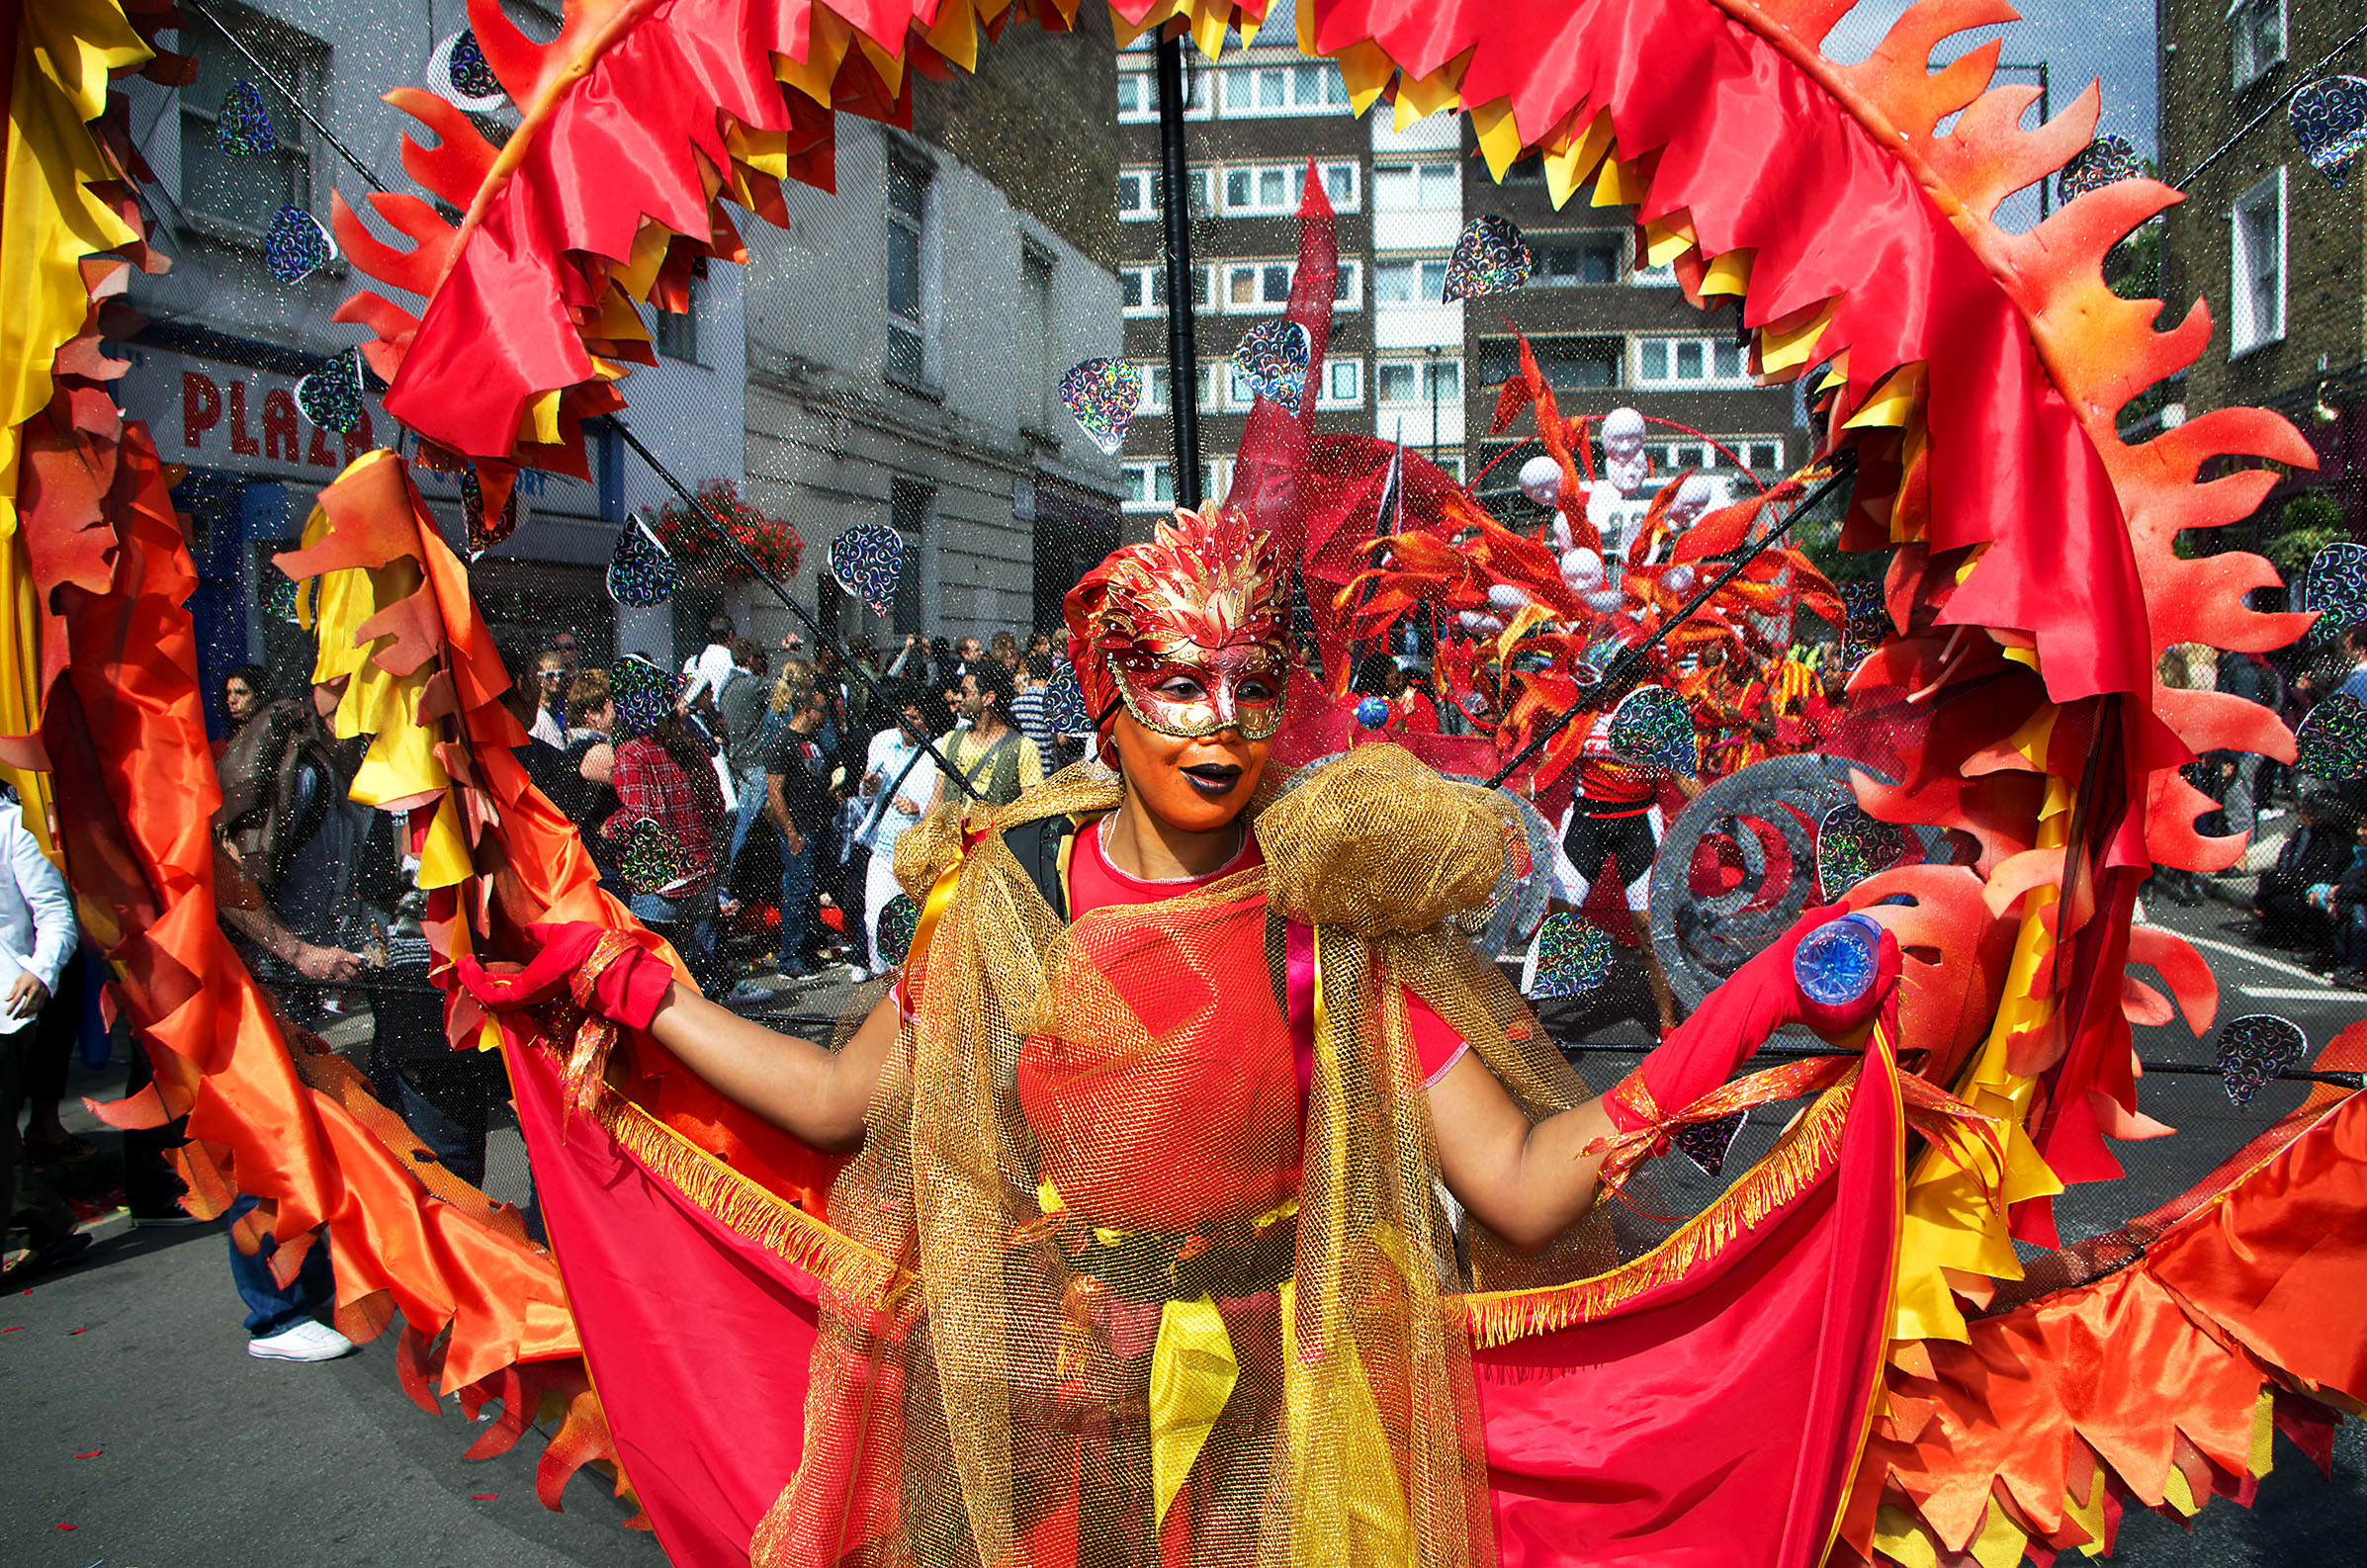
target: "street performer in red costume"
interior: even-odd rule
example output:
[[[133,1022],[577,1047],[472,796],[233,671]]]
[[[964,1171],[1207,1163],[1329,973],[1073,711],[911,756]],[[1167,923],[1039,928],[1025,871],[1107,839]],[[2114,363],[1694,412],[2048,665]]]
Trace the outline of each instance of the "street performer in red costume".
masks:
[[[1615,1262],[1595,1199],[1607,1157],[1617,1175],[1648,1153],[1777,1026],[1804,1021],[1838,1036],[1870,1020],[1889,987],[1847,1011],[1816,1008],[1791,980],[1791,952],[1818,915],[1755,961],[1610,1095],[1588,1098],[1503,981],[1444,921],[1486,900],[1516,829],[1490,792],[1442,780],[1393,746],[1369,746],[1276,786],[1266,767],[1291,680],[1285,570],[1267,537],[1213,505],[1114,554],[1067,598],[1072,654],[1119,769],[1074,768],[1008,808],[939,813],[899,851],[898,874],[923,908],[905,974],[833,1052],[707,1002],[648,950],[589,927],[544,928],[546,951],[514,977],[461,962],[479,1000],[507,1010],[560,995],[648,1036],[715,1089],[817,1149],[857,1150],[829,1198],[830,1223],[903,1281],[882,1292],[822,1289],[800,1465],[752,1534],[757,1564],[1029,1562],[1047,1564],[1493,1562],[1557,1558],[1519,1496],[1535,1389],[1560,1386],[1536,1364],[1485,1397],[1471,1310],[1452,1298],[1483,1267],[1502,1281],[1599,1276]],[[1555,1323],[1604,1311],[1533,1292],[1500,1292],[1512,1316]],[[1610,1295],[1635,1299],[1680,1282],[1662,1259]],[[1795,1561],[1820,1542],[1830,1499],[1809,1504]],[[1609,1532],[1630,1512],[1609,1497],[1583,1510]],[[1599,1468],[1565,1431],[1547,1441],[1564,1459]],[[1620,1378],[1593,1367],[1599,1397],[1617,1400]],[[1441,1189],[1465,1215],[1459,1244]],[[604,1401],[620,1400],[594,1351]]]

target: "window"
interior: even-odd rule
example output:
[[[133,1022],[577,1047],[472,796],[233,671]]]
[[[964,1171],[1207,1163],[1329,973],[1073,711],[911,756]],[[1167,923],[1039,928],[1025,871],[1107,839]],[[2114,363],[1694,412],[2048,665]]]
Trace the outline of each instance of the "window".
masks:
[[[1612,389],[1621,385],[1621,367],[1624,358],[1624,342],[1619,337],[1536,337],[1531,341],[1540,372],[1556,391]],[[1520,374],[1517,344],[1511,338],[1482,338],[1476,370],[1481,386],[1496,387]]]
[[[1446,257],[1437,257],[1375,263],[1375,304],[1439,304],[1444,293],[1448,263]]]
[[[1122,220],[1146,221],[1160,219],[1163,211],[1162,175],[1159,169],[1132,169],[1121,171],[1118,177],[1118,215]],[[1190,171],[1191,186],[1189,212],[1195,218],[1208,216],[1213,207],[1212,186],[1214,171],[1201,168]]]
[[[1280,306],[1287,304],[1292,280],[1293,266],[1283,261],[1226,265],[1224,304],[1228,310],[1253,310],[1261,306]]]
[[[1326,62],[1273,65],[1233,65],[1222,68],[1222,111],[1227,118],[1248,118],[1347,114],[1350,102],[1338,64]]]
[[[1042,431],[1060,429],[1060,423],[1047,412],[1056,405],[1048,394],[1055,373],[1051,366],[1055,260],[1029,243],[1021,245],[1015,376],[1020,428]]]
[[[1225,216],[1286,215],[1296,211],[1303,197],[1305,166],[1301,164],[1229,165],[1216,173]],[[1317,165],[1327,198],[1336,211],[1354,210],[1358,204],[1358,167],[1353,161],[1330,161]],[[1124,192],[1121,186],[1121,217],[1124,212]]]
[[[1635,385],[1646,387],[1711,385],[1736,386],[1749,384],[1742,347],[1729,338],[1640,338],[1636,340]]]
[[[1121,509],[1130,512],[1169,512],[1175,505],[1174,472],[1170,462],[1131,462],[1124,466],[1124,488]]]
[[[1763,477],[1779,473],[1783,471],[1783,442],[1777,440],[1734,444],[1753,471]]]
[[[906,569],[899,571],[892,609],[895,633],[927,631],[920,566],[927,529],[927,520],[935,494],[932,485],[897,478],[891,480],[889,524],[904,541]]]
[[[1673,271],[1670,265],[1650,266],[1639,256],[1636,263],[1627,274],[1629,284],[1636,287],[1664,287],[1673,288],[1677,286]]]
[[[2227,17],[2231,31],[2234,85],[2240,90],[2284,59],[2286,50],[2284,0],[2234,0]]]
[[[302,121],[293,108],[214,27],[182,27],[177,47],[196,58],[196,78],[180,91],[181,207],[258,234],[267,231],[281,207],[311,209],[312,173]],[[217,13],[243,39],[272,74],[307,100],[307,107],[316,110],[326,67],[326,46],[269,17],[226,3]],[[277,145],[264,156],[245,156],[225,152],[217,138],[218,112],[231,84],[250,80],[260,92]]]
[[[1163,314],[1167,305],[1166,270],[1163,264],[1136,264],[1121,268],[1119,274],[1122,313],[1132,316]],[[1196,309],[1207,309],[1211,297],[1210,281],[1215,269],[1208,267],[1194,267],[1191,305]]]
[[[1150,414],[1171,412],[1171,374],[1166,362],[1138,362],[1144,379],[1144,394],[1138,412]],[[1207,409],[1217,407],[1215,362],[1201,362],[1197,368],[1196,399],[1198,408]]]
[[[932,170],[912,158],[893,153],[888,158],[886,236],[887,372],[911,383],[927,383],[931,366],[928,324],[929,291],[924,286]]]
[[[1324,377],[1318,399],[1318,406],[1325,408],[1350,408],[1362,406],[1362,361],[1357,358],[1327,359],[1324,369]]]
[[[1529,183],[1541,183],[1544,177],[1541,153],[1532,151],[1518,158],[1509,166],[1504,177],[1504,184]]]
[[[1295,277],[1295,262],[1280,260],[1228,262],[1221,267],[1223,285],[1220,297],[1225,310],[1255,313],[1287,305]],[[1357,308],[1360,304],[1361,263],[1354,260],[1340,261],[1335,278],[1333,303],[1335,310]]]
[[[1441,358],[1434,360],[1375,360],[1376,401],[1381,405],[1427,405],[1435,398],[1442,405],[1460,402],[1460,360]]]
[[[1460,173],[1451,161],[1411,164],[1375,164],[1373,171],[1373,203],[1375,211],[1422,211],[1458,210],[1460,205]]]
[[[2285,170],[2280,168],[2242,194],[2232,211],[2231,354],[2238,354],[2280,339],[2284,336],[2285,219]]]
[[[680,312],[659,309],[656,311],[655,345],[658,353],[675,360],[693,364],[704,364],[699,355],[699,322],[703,307],[705,278],[695,275],[688,280],[687,308]]]
[[[1618,284],[1626,243],[1622,235],[1610,232],[1533,235],[1528,238],[1536,264],[1528,286],[1552,288]]]
[[[1117,120],[1122,123],[1156,122],[1159,114],[1157,75],[1154,70],[1124,69],[1117,74]],[[1186,64],[1184,72],[1184,118],[1188,120],[1210,120],[1213,103],[1209,70],[1205,66]]]

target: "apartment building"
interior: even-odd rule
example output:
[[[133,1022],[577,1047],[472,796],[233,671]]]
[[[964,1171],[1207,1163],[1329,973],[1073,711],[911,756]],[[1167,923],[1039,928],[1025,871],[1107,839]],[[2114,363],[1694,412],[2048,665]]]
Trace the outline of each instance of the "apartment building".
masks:
[[[2288,501],[2309,490],[2334,501],[2353,536],[2367,527],[2367,199],[2357,162],[2339,187],[2319,172],[2296,141],[2283,106],[2317,61],[2352,34],[2361,19],[2356,4],[2341,0],[2157,0],[2157,131],[2162,180],[2188,183],[2185,201],[2163,218],[2161,281],[2167,323],[2199,296],[2213,312],[2213,334],[2194,367],[2140,407],[2130,433],[2144,434],[2212,409],[2244,403],[2274,407],[2293,419],[2318,453],[2319,469],[2289,474],[2257,511],[2247,539],[2241,525],[2223,531],[2231,543],[2256,549]],[[2367,75],[2367,42],[2328,62],[2323,74]]]
[[[1666,270],[1637,266],[1630,214],[1574,203],[1556,214],[1534,161],[1516,167],[1503,187],[1490,180],[1462,116],[1434,116],[1397,131],[1385,105],[1357,120],[1336,65],[1304,59],[1293,47],[1262,44],[1186,65],[1203,491],[1221,495],[1253,395],[1228,361],[1242,334],[1286,303],[1297,239],[1294,214],[1310,159],[1337,211],[1341,272],[1326,373],[1316,392],[1316,426],[1404,441],[1455,475],[1473,477],[1517,442],[1485,435],[1498,389],[1517,369],[1514,332],[1529,335],[1568,413],[1598,413],[1630,405],[1657,422],[1649,427],[1656,473],[1696,468],[1736,479],[1743,465],[1765,478],[1807,456],[1791,390],[1753,387],[1728,312],[1710,316],[1687,305]],[[1120,273],[1126,352],[1144,371],[1147,397],[1124,450],[1126,511],[1149,517],[1175,504],[1155,57],[1145,42],[1118,56]],[[1523,291],[1443,305],[1447,264],[1464,226],[1481,213],[1500,213],[1525,230],[1536,259],[1536,274]],[[1480,480],[1480,493],[1505,516],[1528,520],[1534,512],[1513,483],[1518,455]]]

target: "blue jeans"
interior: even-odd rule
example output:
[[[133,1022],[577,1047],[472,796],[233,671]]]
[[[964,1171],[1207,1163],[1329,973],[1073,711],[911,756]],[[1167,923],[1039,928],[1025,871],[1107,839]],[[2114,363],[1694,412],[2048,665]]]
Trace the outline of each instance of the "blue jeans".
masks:
[[[729,854],[722,882],[727,891],[731,885],[731,873],[756,822],[763,817],[767,801],[766,773],[762,763],[758,762],[741,770],[734,778],[739,801]]]
[[[808,835],[802,847],[794,854],[788,850],[785,836],[780,839],[782,866],[778,964],[785,973],[805,964],[804,954],[819,944],[822,934],[817,928],[814,893],[817,835]]]
[[[252,1339],[273,1337],[308,1317],[327,1323],[334,1317],[334,1287],[327,1242],[324,1235],[315,1240],[295,1280],[284,1289],[275,1282],[268,1260],[277,1249],[276,1239],[267,1238],[252,1258],[242,1252],[233,1238],[229,1243],[231,1274],[238,1293],[249,1309],[244,1324]],[[232,1225],[258,1206],[258,1198],[240,1194],[224,1216]]]

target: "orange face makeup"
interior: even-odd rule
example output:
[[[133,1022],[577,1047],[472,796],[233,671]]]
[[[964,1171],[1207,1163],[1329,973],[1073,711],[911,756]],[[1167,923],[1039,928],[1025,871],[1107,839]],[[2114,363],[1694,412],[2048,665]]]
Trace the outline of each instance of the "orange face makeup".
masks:
[[[1187,832],[1208,832],[1224,828],[1240,814],[1256,791],[1268,759],[1270,740],[1265,737],[1251,738],[1234,726],[1196,737],[1175,736],[1147,727],[1130,711],[1120,713],[1112,725],[1111,736],[1128,788],[1162,824]]]

